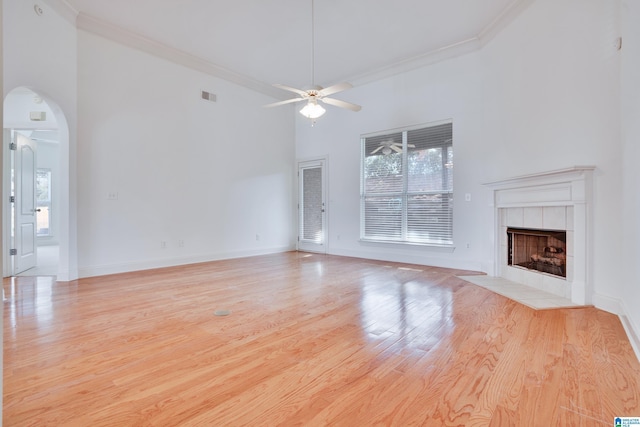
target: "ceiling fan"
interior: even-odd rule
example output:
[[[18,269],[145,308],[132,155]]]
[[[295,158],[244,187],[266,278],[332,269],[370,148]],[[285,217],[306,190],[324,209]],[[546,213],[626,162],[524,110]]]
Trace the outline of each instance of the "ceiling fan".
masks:
[[[350,83],[344,82],[325,88],[315,85],[315,61],[314,8],[314,0],[311,0],[311,10],[312,14],[311,19],[311,60],[312,84],[310,88],[306,89],[299,89],[284,85],[278,84],[274,84],[275,87],[297,94],[299,97],[277,102],[269,104],[264,107],[274,107],[291,103],[295,103],[307,100],[307,104],[299,111],[302,115],[314,121],[327,111],[317,101],[324,103],[357,112],[361,110],[361,106],[344,101],[327,97],[353,87]]]
[[[395,142],[391,139],[389,140],[383,141],[378,144],[381,145],[369,154],[374,154],[381,150],[382,150],[382,154],[387,155],[391,154],[393,150],[398,153],[402,153],[402,143]],[[415,144],[407,144],[407,148],[415,148]]]

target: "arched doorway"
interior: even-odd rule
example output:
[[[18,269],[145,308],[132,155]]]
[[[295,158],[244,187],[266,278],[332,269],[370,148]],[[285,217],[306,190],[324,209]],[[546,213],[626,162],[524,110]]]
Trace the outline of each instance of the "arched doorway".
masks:
[[[10,196],[20,197],[15,192],[14,171],[18,170],[20,166],[14,162],[10,145],[12,136],[27,137],[37,148],[37,158],[33,178],[36,183],[37,206],[36,225],[34,230],[37,254],[35,265],[17,268],[11,249],[15,249],[18,224],[16,220],[15,209],[16,203],[10,203],[5,206],[3,214],[3,276],[22,275],[56,275],[58,280],[65,281],[69,280],[69,158],[69,130],[65,115],[56,103],[45,95],[32,88],[19,87],[9,92],[4,101],[3,162],[3,195],[7,201]]]

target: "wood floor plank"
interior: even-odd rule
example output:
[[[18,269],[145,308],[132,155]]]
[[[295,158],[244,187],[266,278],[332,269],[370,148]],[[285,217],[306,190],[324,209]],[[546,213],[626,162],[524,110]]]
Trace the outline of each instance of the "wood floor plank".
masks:
[[[640,416],[640,366],[617,317],[593,308],[536,311],[456,277],[474,272],[333,256],[293,252],[85,279],[61,284],[46,277],[5,279],[4,344],[4,424],[14,426],[199,426],[203,425],[300,426],[382,425],[397,426],[528,426],[550,425],[603,426],[617,416]],[[229,316],[215,316],[216,310],[230,310]]]

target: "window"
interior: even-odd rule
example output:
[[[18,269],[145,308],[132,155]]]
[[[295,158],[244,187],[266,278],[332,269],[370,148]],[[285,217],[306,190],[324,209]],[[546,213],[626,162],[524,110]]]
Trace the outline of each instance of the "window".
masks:
[[[453,164],[452,123],[440,124],[389,132],[362,137],[361,219],[361,239],[371,241],[443,245],[452,245],[453,211]]]
[[[36,235],[40,237],[52,236],[51,223],[51,201],[52,197],[51,186],[51,170],[38,168],[36,174],[36,189],[37,217],[36,215],[37,228]]]

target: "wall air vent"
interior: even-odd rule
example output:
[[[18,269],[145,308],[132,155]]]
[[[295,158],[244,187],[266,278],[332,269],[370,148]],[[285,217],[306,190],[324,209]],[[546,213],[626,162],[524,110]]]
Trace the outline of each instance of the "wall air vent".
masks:
[[[202,99],[207,100],[212,102],[216,102],[217,100],[217,98],[215,94],[206,91],[202,91],[201,94]]]
[[[30,113],[30,120],[33,121],[46,121],[46,112],[42,111],[33,111],[31,112]]]

